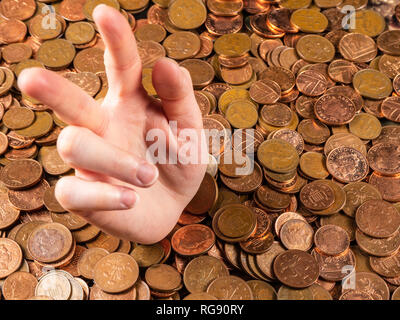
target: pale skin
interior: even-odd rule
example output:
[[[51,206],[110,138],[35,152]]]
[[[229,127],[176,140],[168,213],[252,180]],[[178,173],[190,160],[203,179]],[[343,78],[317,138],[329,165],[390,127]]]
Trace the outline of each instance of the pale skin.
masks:
[[[56,183],[55,194],[60,204],[69,211],[79,214],[92,224],[117,237],[145,244],[154,243],[164,238],[173,228],[183,210],[196,193],[205,174],[206,164],[184,164],[153,165],[146,161],[146,151],[149,144],[145,138],[148,131],[155,128],[163,130],[167,137],[167,144],[179,149],[180,143],[172,136],[167,136],[170,131],[169,121],[177,121],[178,130],[192,128],[200,132],[202,128],[202,117],[196,102],[189,73],[171,60],[166,58],[160,59],[153,68],[153,83],[161,102],[149,97],[141,85],[141,64],[133,34],[127,21],[118,11],[100,4],[95,10],[93,16],[106,47],[105,56],[106,71],[109,83],[109,92],[101,105],[77,86],[51,71],[36,68],[24,70],[19,77],[18,84],[21,91],[51,107],[58,117],[70,125],[62,130],[57,143],[58,151],[63,160],[76,170],[75,176],[65,176]],[[194,147],[201,149],[204,139]]]

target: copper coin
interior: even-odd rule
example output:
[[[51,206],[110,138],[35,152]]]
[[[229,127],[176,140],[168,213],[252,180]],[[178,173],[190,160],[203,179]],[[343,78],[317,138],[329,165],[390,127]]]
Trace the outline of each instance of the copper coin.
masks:
[[[6,190],[0,190],[0,230],[6,229],[13,225],[18,219],[20,216],[20,211],[14,208],[11,204],[8,199],[7,192]]]
[[[381,108],[382,113],[386,119],[396,122],[400,122],[400,97],[392,96],[394,97],[389,97],[385,99],[382,103]]]
[[[389,177],[381,176],[377,174],[373,173],[370,177],[369,182],[371,184],[378,189],[381,194],[383,199],[387,201],[395,202],[399,202],[400,200],[400,177]]]
[[[264,206],[275,209],[283,209],[287,208],[290,204],[291,200],[289,195],[272,190],[272,189],[265,185],[259,187],[256,192],[255,195],[257,198]]]
[[[200,256],[190,261],[185,269],[183,278],[185,286],[190,293],[194,293],[205,292],[210,283],[214,280],[221,277],[228,276],[229,272],[227,268],[222,261],[216,258],[208,256]]]
[[[375,300],[389,300],[390,294],[388,286],[384,280],[376,274],[368,272],[357,272],[355,276],[356,280],[356,289],[364,292],[368,294]]]
[[[43,200],[45,205],[48,210],[54,212],[59,213],[67,211],[59,204],[59,203],[55,197],[54,190],[55,192],[55,186],[53,186],[51,187],[45,191]]]
[[[292,113],[289,107],[286,105],[282,103],[275,103],[273,104],[268,104],[264,106],[263,107],[260,112],[260,115],[263,121],[272,126],[283,127],[289,125],[292,119]]]
[[[290,21],[291,12],[289,9],[285,8],[279,8],[281,9],[277,9],[270,12],[267,19],[267,24],[272,28],[275,30],[282,32],[294,33],[298,32],[298,30]]]
[[[269,67],[260,74],[260,80],[267,79],[271,80],[277,83],[280,87],[282,91],[282,93],[287,93],[294,88],[295,84],[295,77],[293,73],[291,71],[281,67]]]
[[[314,232],[312,228],[306,221],[298,219],[291,219],[285,223],[282,227],[280,231],[280,237],[283,245],[288,249],[295,249],[303,251],[307,251],[311,248],[313,244],[313,240]]]
[[[339,95],[348,97],[355,104],[356,110],[357,112],[361,110],[363,105],[364,105],[364,101],[360,94],[357,93],[352,87],[348,86],[334,86],[336,87],[329,88],[326,93],[329,94],[337,94]]]
[[[400,226],[400,214],[393,205],[389,203],[382,200],[370,200],[365,202],[357,209],[356,216],[356,222],[361,231],[368,235],[372,237],[379,238],[387,238],[393,236],[398,230]]]
[[[246,155],[238,151],[227,150],[220,156],[218,168],[224,175],[229,177],[236,178],[247,175],[251,174],[252,167],[250,158]]]
[[[208,227],[204,225],[189,225],[179,229],[177,232],[175,232],[171,240],[172,248],[173,246],[174,251],[181,255],[186,256],[194,256],[202,254],[206,252],[214,245],[215,241],[215,235],[213,231]]]
[[[272,233],[269,233],[261,237],[254,237],[242,242],[240,242],[240,247],[245,251],[248,253],[253,254],[261,254],[269,250],[274,242],[274,238]]]
[[[238,277],[234,276],[226,276],[218,278],[211,282],[207,289],[207,293],[212,295],[221,300],[253,300],[253,294],[250,287],[245,281]]]
[[[106,250],[111,253],[117,250],[119,246],[120,242],[120,240],[119,239],[104,232],[101,232],[95,239],[91,241],[86,243],[87,248],[102,248]]]
[[[317,117],[320,121],[326,124],[331,125],[343,125],[351,122],[356,114],[356,109],[354,104],[349,98],[340,95],[326,94],[317,100],[314,106],[314,110]]]
[[[319,268],[317,263],[315,259],[309,254],[303,251],[297,250],[289,250],[283,253],[282,253],[276,257],[273,266],[274,272],[279,281],[280,281],[284,284],[294,288],[305,288],[313,284],[317,279],[319,275]]]
[[[311,253],[316,260],[319,266],[320,270],[320,277],[328,281],[340,281],[344,279],[348,274],[348,272],[343,272],[345,266],[350,269],[350,270],[355,267],[355,256],[351,249],[349,249],[344,253],[340,255],[336,256],[331,256],[325,255],[314,249]]]
[[[339,300],[373,300],[372,296],[366,292],[365,291],[357,290],[347,290],[349,291],[345,291],[340,297]]]
[[[370,264],[372,269],[378,274],[385,277],[392,278],[400,276],[400,253],[398,250],[397,252],[387,257],[377,257],[371,256],[370,259]]]
[[[330,174],[336,179],[343,182],[347,183],[359,181],[365,178],[369,171],[368,163],[365,157],[358,151],[352,148],[346,147],[338,147],[329,154],[327,158],[327,168]]]
[[[193,85],[196,88],[202,88],[206,86],[211,83],[215,75],[214,70],[210,64],[202,60],[198,59],[188,59],[180,63],[180,66],[186,68],[190,73]]]
[[[96,284],[94,284],[90,289],[90,294],[89,299],[92,300],[135,300],[137,296],[137,288],[133,287],[125,291],[118,293],[108,293],[104,291]]]
[[[31,188],[26,190],[8,190],[8,196],[9,200],[12,204],[12,205],[20,210],[31,211],[39,209],[44,205],[43,199],[45,191],[50,187],[47,181],[42,179],[38,184]]]
[[[368,152],[368,159],[370,167],[379,174],[391,176],[396,175],[400,173],[400,146],[392,144],[386,143],[381,143],[372,147]]]
[[[18,244],[14,241],[9,239],[4,238],[0,238],[0,267],[1,265],[0,274],[1,279],[6,277],[18,270],[21,264],[22,260],[22,251]]]
[[[358,70],[355,64],[351,62],[346,60],[339,59],[331,62],[328,69],[328,73],[331,78],[336,81],[339,82],[347,84],[353,83],[352,82],[353,77]]]
[[[347,60],[358,62],[368,62],[372,60],[376,57],[377,53],[377,47],[375,41],[369,36],[358,33],[349,33],[343,37],[340,41],[339,46],[339,50],[343,57]],[[362,48],[362,50],[359,49]]]
[[[381,201],[382,197],[378,189],[370,184],[363,182],[354,182],[356,183],[351,183],[344,186],[343,189],[346,193],[346,204],[343,210],[345,214],[351,217],[355,216],[356,211],[360,205],[369,200],[377,199]]]
[[[87,279],[93,279],[94,277],[94,268],[97,262],[102,258],[109,254],[110,253],[106,250],[101,248],[93,248],[86,250],[81,256],[78,261],[77,266],[78,271],[81,275]]]
[[[250,97],[256,102],[260,104],[272,104],[278,101],[281,95],[281,89],[279,85],[275,82],[271,80],[266,79],[260,80],[255,82],[250,88]]]
[[[203,180],[197,193],[185,209],[190,213],[195,214],[203,214],[210,210],[214,204],[218,196],[218,190],[215,179],[210,175],[206,173]]]
[[[337,226],[331,225],[323,226],[317,230],[314,236],[314,240],[316,247],[321,253],[332,256],[338,255],[344,252],[348,249],[350,244],[350,240],[347,232],[343,229]]]
[[[206,217],[206,215],[194,215],[187,212],[183,211],[179,218],[178,223],[183,226],[188,225],[201,223]]]
[[[400,232],[397,231],[394,235],[388,238],[379,239],[371,237],[365,234],[358,229],[356,232],[356,240],[359,247],[365,252],[371,255],[380,257],[384,257],[389,256],[393,254],[399,250],[400,246]]]
[[[274,139],[279,139],[283,140],[292,144],[300,155],[303,152],[304,148],[304,140],[300,134],[296,131],[289,129],[281,129],[274,132],[271,138]]]
[[[4,184],[8,188],[14,190],[19,190],[23,189],[28,188],[36,184],[41,178],[43,171],[42,167],[39,162],[31,159],[21,159],[19,160],[15,160],[6,165],[1,172],[0,179]]]
[[[63,225],[72,231],[79,230],[78,232],[84,227],[88,224],[87,221],[82,218],[78,215],[74,213],[68,212],[56,213],[58,212],[51,212],[51,217],[52,221]]]
[[[327,89],[327,83],[326,79],[324,75],[317,71],[311,70],[307,70],[302,72],[297,76],[296,83],[298,89],[302,93],[308,96],[319,96],[325,93]]]
[[[31,274],[27,272],[19,271],[7,277],[3,285],[2,292],[3,290],[3,295],[6,300],[25,300],[34,296],[35,294],[35,289],[38,282],[36,278]]]
[[[300,200],[306,208],[313,210],[322,210],[326,209],[333,204],[335,200],[335,196],[334,192],[330,186],[317,180],[308,184],[304,187],[302,189],[300,193]]]
[[[63,225],[55,223],[50,223],[46,224],[43,224],[37,227],[30,235],[28,241],[28,249],[33,258],[39,262],[50,263],[63,259],[69,252],[71,250],[73,238],[69,230]]]
[[[262,183],[263,175],[262,170],[258,163],[254,162],[254,169],[250,175],[240,177],[236,178],[231,178],[226,176],[222,174],[220,176],[223,183],[229,188],[234,191],[242,193],[247,193],[255,191]]]
[[[104,291],[110,293],[118,293],[127,290],[133,286],[138,278],[139,268],[134,258],[127,254],[121,253],[113,253],[104,257],[97,262],[94,269],[94,279],[97,285]]]

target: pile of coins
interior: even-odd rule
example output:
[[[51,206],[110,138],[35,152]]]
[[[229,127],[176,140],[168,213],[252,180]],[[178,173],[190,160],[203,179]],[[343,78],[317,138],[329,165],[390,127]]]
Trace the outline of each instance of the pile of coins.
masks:
[[[371,300],[400,299],[400,46],[400,10],[393,1],[374,8],[375,2],[364,0],[152,0],[91,0],[33,1],[1,0],[0,7],[1,66],[0,71],[0,182],[0,285],[2,299],[118,300],[181,299],[196,300],[237,299]],[[199,190],[167,238],[153,245],[134,243],[108,235],[60,205],[54,195],[55,184],[61,176],[74,174],[59,156],[56,145],[58,135],[66,125],[48,107],[20,93],[16,80],[23,69],[34,67],[50,69],[76,84],[99,102],[106,96],[108,86],[103,59],[105,46],[93,23],[92,12],[101,2],[119,10],[130,24],[137,40],[143,67],[143,85],[149,95],[156,97],[151,78],[155,60],[167,56],[190,71],[205,129],[218,129],[220,145],[209,144],[210,164]],[[342,7],[354,6],[354,25],[347,26]]]

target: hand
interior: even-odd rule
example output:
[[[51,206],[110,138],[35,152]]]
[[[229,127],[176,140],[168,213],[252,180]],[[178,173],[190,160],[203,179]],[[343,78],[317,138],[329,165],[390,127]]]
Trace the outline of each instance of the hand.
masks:
[[[133,33],[126,19],[116,10],[100,4],[93,14],[95,22],[106,45],[105,58],[106,71],[109,83],[109,91],[101,106],[82,90],[67,80],[50,71],[36,68],[23,71],[18,80],[19,89],[28,95],[51,107],[60,119],[69,124],[60,134],[57,144],[58,151],[63,160],[76,170],[76,175],[61,178],[56,185],[55,194],[57,199],[64,208],[80,215],[89,222],[112,235],[141,243],[154,243],[164,238],[174,227],[181,213],[197,191],[205,173],[206,166],[201,164],[184,165],[180,164],[154,165],[146,162],[146,150],[150,143],[146,141],[146,133],[152,129],[158,129],[165,133],[167,145],[172,145],[175,150],[183,144],[174,137],[167,137],[171,129],[168,121],[177,121],[178,132],[183,129],[192,128],[201,133],[202,123],[201,114],[194,96],[190,75],[186,69],[180,67],[172,60],[165,58],[159,60],[155,65],[153,71],[153,83],[161,102],[148,96],[141,84],[142,67]],[[200,150],[205,138],[194,146]]]

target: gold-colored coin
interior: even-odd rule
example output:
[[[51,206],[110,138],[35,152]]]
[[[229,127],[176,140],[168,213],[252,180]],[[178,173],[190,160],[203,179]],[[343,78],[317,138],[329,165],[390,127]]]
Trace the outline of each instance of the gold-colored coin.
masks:
[[[15,66],[14,70],[15,76],[16,74],[17,78],[24,69],[33,68],[44,68],[44,67],[43,63],[37,60],[33,59],[28,59],[20,62]]]
[[[296,49],[299,56],[303,59],[309,62],[314,63],[326,63],[332,61],[335,55],[335,48],[333,44],[327,39],[319,35],[305,35],[299,39],[296,45]]]
[[[376,138],[380,135],[382,128],[380,121],[374,116],[370,114],[365,113],[361,113],[355,116],[355,117],[349,125],[350,132],[355,135],[361,139],[367,140]]]
[[[118,1],[123,9],[130,11],[140,11],[146,7],[148,5],[149,1],[150,0],[120,0]]]
[[[297,9],[308,8],[311,4],[312,0],[283,0],[280,2],[280,6],[282,6],[282,7],[294,10]]]
[[[229,105],[225,115],[227,119],[234,128],[241,129],[251,128],[257,123],[258,117],[258,112],[254,104],[247,100],[237,100]]]
[[[258,147],[257,156],[262,165],[268,169],[275,172],[282,173],[287,173],[291,172],[296,168],[299,163],[299,157],[297,152],[295,148],[289,143],[285,141],[276,139],[265,141]]]
[[[226,91],[220,96],[218,103],[218,107],[220,111],[224,114],[231,103],[238,100],[249,100],[250,102],[250,92],[244,89],[231,89]]]
[[[65,35],[65,39],[68,40],[75,45],[81,45],[86,44],[93,40],[96,35],[96,34],[94,26],[90,23],[86,22],[75,22],[77,23],[70,24],[66,30]]]
[[[354,18],[355,28],[350,30],[353,32],[359,33],[367,35],[371,37],[375,37],[382,33],[386,29],[386,24],[384,18],[381,14],[374,10],[361,10],[355,12],[355,16]]]
[[[43,136],[50,132],[53,126],[53,119],[49,113],[47,112],[35,112],[35,119],[33,123],[29,126],[23,129],[15,130],[16,133],[24,137],[34,138],[38,138]]]
[[[182,60],[194,57],[200,51],[201,47],[201,41],[199,37],[195,34],[191,32],[177,32],[170,35],[164,40],[163,45],[167,52],[168,57],[178,60]]]
[[[151,68],[144,68],[142,71],[142,84],[147,93],[151,96],[156,96],[157,94],[157,93],[152,83],[152,75],[153,69]]]
[[[365,69],[358,72],[354,75],[353,81],[353,85],[356,91],[363,96],[367,98],[374,99],[383,99],[387,97],[391,94],[393,89],[391,80],[384,74],[376,70],[370,69]]]
[[[207,11],[202,1],[196,0],[176,0],[169,4],[168,12],[168,16],[172,24],[176,27],[180,29],[187,30],[195,29],[201,26],[205,22],[207,15]]]
[[[309,177],[313,179],[324,179],[328,177],[329,173],[326,167],[326,159],[324,155],[320,153],[316,152],[307,152],[302,155],[300,159],[300,168],[303,173]]]
[[[135,32],[135,37],[137,41],[154,41],[159,43],[160,42],[164,40],[167,34],[166,30],[160,25],[156,24],[146,24],[144,25],[139,27]]]
[[[316,10],[310,9],[299,9],[294,12],[291,17],[291,23],[299,29],[300,31],[310,33],[320,33],[324,32],[327,27],[329,22],[325,15]]]
[[[314,0],[314,3],[320,8],[334,8],[340,5],[343,1],[344,0]]]
[[[84,5],[83,10],[84,15],[89,21],[93,21],[93,19],[92,15],[94,10],[98,5],[103,4],[110,6],[117,10],[120,10],[120,5],[118,1],[116,0],[87,0]]]
[[[3,124],[8,128],[12,130],[17,129],[21,129],[25,128],[29,126],[34,122],[35,116],[34,112],[31,110],[27,108],[19,107],[15,107],[10,109],[4,114],[3,119]]]
[[[214,49],[217,54],[228,57],[239,57],[245,54],[250,51],[251,47],[251,41],[250,37],[246,34],[242,33],[238,33],[234,34],[230,34],[224,35],[217,39],[214,44]]]
[[[69,41],[62,39],[58,39],[54,40],[50,40],[43,43],[39,49],[37,55],[37,59],[41,62],[47,67],[54,69],[64,68],[70,64],[74,59],[76,52],[75,48]]]

